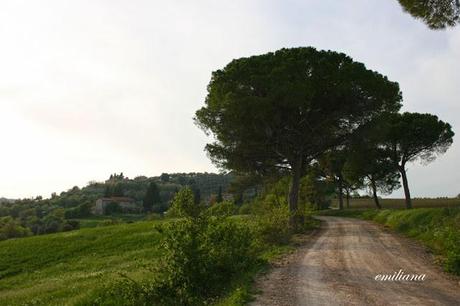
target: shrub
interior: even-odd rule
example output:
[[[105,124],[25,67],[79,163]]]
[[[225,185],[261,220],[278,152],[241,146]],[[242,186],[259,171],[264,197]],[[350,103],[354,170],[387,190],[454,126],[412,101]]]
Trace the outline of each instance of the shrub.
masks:
[[[164,225],[160,229],[164,234],[163,247],[166,253],[159,272],[161,276],[153,287],[156,293],[155,297],[164,305],[193,305],[212,300],[227,286],[237,273],[246,269],[256,257],[251,247],[252,243],[252,236],[248,227],[226,218],[218,218],[201,216],[197,218],[187,218]]]
[[[2,217],[4,218],[0,218],[0,240],[4,240],[6,239],[24,237],[32,235],[32,233],[29,229],[24,227],[20,225],[19,221],[14,219],[11,217]]]
[[[238,213],[238,208],[234,203],[229,201],[226,201],[221,203],[217,203],[207,209],[207,214],[214,216],[229,216],[234,215]]]
[[[227,217],[217,216],[212,216],[208,213],[197,213],[196,205],[192,204],[189,190],[185,189],[183,193],[176,196],[173,207],[182,218],[181,219],[160,224],[155,227],[162,235],[163,239],[161,243],[164,255],[160,264],[153,267],[154,274],[153,279],[147,282],[136,282],[126,277],[103,290],[97,291],[91,301],[83,301],[81,305],[206,305],[217,299],[224,290],[239,273],[246,270],[256,261],[257,255],[253,246],[253,235],[249,226],[245,223],[241,223]],[[220,204],[224,207],[231,208],[230,204]]]
[[[239,211],[238,213],[242,215],[250,214],[252,211],[250,203],[245,203],[240,206]]]
[[[80,227],[80,222],[76,220],[66,220],[63,225],[62,228],[63,231],[67,231],[79,229]]]
[[[175,196],[173,200],[170,208],[165,215],[168,217],[197,217],[201,212],[202,208],[199,204],[195,202],[195,195],[193,191],[189,187],[185,187],[180,190]]]

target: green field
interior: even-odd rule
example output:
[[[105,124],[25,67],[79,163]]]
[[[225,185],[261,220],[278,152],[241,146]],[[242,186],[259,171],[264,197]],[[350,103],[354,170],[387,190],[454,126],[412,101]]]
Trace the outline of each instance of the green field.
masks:
[[[72,219],[80,222],[80,228],[89,228],[109,225],[117,223],[130,223],[145,220],[146,216],[143,214],[114,214],[109,216],[104,215],[100,216],[93,216],[81,219]]]
[[[460,198],[453,198],[421,199],[416,198],[412,200],[414,208],[426,208],[449,207],[460,207]],[[350,199],[350,208],[354,209],[369,208],[376,208],[373,198],[359,198],[357,199]],[[383,208],[392,209],[396,209],[405,208],[405,199],[380,199],[380,203]],[[334,199],[331,206],[334,208],[338,208],[338,200]],[[346,202],[344,199],[344,206],[346,206]]]
[[[143,279],[148,272],[145,267],[161,257],[158,246],[159,236],[153,229],[153,225],[162,221],[151,221],[83,229],[69,232],[9,240],[0,242],[0,305],[72,305],[89,294],[95,289],[118,277],[120,273],[125,273],[133,279]]]

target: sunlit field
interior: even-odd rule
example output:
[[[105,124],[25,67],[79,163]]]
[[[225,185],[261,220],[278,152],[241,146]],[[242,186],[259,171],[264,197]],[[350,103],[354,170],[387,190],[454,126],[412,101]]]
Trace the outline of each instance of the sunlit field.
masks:
[[[153,225],[159,221],[153,221],[83,229],[74,231],[25,238],[13,239],[0,242],[0,305],[73,305],[96,289],[117,278],[122,273],[134,279],[143,279],[148,271],[147,267],[153,264],[159,258],[160,254],[158,247],[159,233],[153,230]]]

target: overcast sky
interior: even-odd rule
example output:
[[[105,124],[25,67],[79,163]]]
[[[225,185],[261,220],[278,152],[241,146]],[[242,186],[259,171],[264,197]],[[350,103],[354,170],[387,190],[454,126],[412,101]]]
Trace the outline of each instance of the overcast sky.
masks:
[[[310,46],[344,52],[355,59],[399,82],[404,96],[404,110],[433,113],[452,124],[454,131],[460,135],[460,28],[443,31],[433,31],[403,12],[397,1],[361,0],[281,0],[183,1],[133,0],[44,0],[38,1],[2,0],[0,7],[0,196],[12,198],[42,195],[48,198],[52,191],[60,192],[76,185],[82,186],[91,180],[105,180],[112,172],[123,172],[130,177],[141,175],[155,176],[163,172],[216,171],[203,150],[208,139],[192,122],[193,113],[202,106],[212,71],[221,68],[234,58],[264,53],[284,47]],[[413,196],[453,196],[460,193],[460,145],[456,138],[450,150],[428,166],[410,164],[408,174]],[[401,190],[391,196],[402,196]]]

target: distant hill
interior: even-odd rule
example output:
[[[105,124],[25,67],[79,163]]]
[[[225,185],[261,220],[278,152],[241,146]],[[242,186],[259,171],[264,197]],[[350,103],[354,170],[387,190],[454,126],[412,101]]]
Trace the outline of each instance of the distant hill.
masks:
[[[110,208],[103,213],[108,214],[141,212],[145,215],[143,211],[143,202],[150,184],[154,183],[158,186],[160,201],[152,207],[154,213],[160,214],[167,210],[174,196],[181,188],[190,187],[198,199],[203,203],[211,203],[220,192],[224,198],[232,199],[228,192],[230,184],[235,177],[231,174],[199,173],[174,173],[170,174],[164,173],[159,176],[152,177],[140,176],[133,178],[129,178],[121,174],[112,174],[105,182],[98,182],[94,181],[81,188],[76,186],[59,194],[53,193],[50,198],[38,197],[34,198],[13,200],[2,198],[0,202],[0,240],[72,230],[80,227],[80,220],[94,216],[97,200],[102,198],[117,199],[123,198],[130,203],[130,212],[123,211],[122,203],[109,203]],[[2,232],[2,228],[9,229]]]

